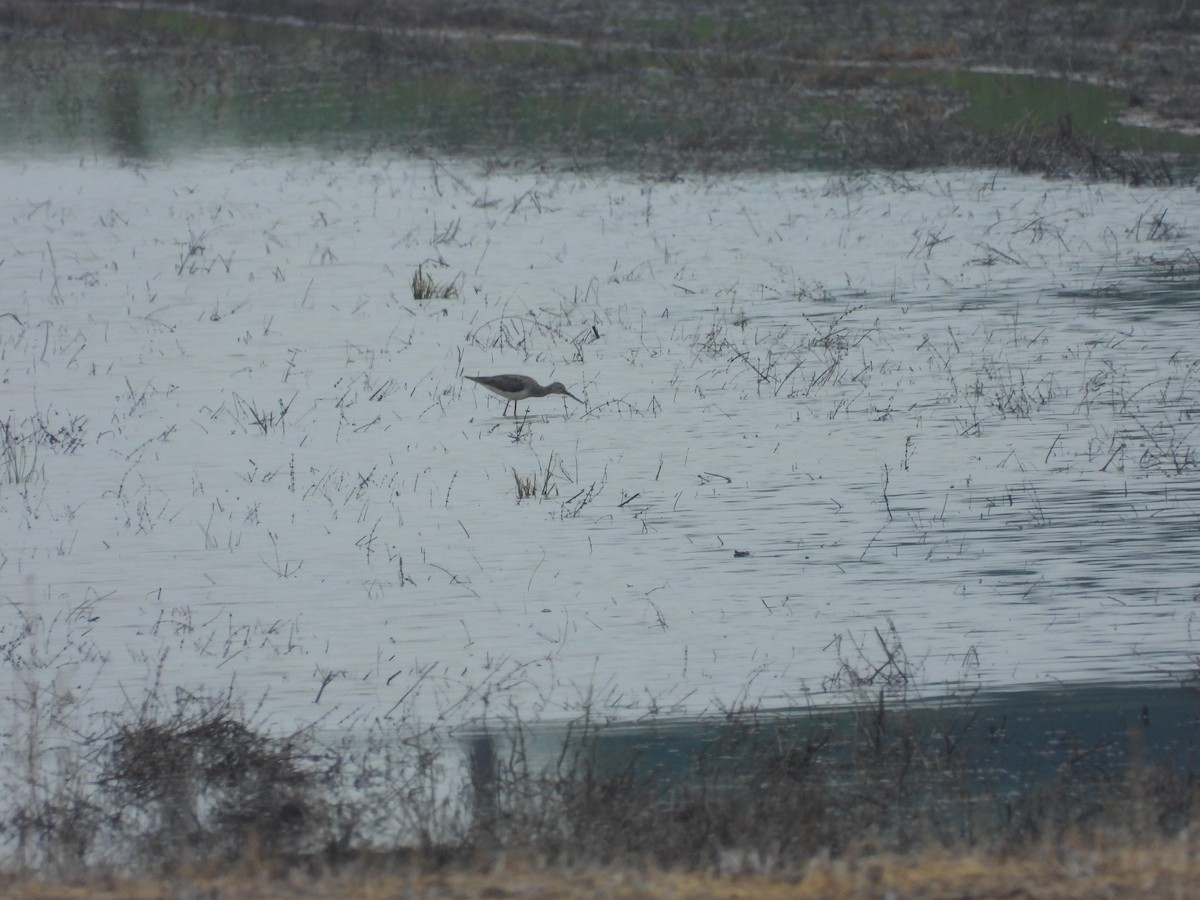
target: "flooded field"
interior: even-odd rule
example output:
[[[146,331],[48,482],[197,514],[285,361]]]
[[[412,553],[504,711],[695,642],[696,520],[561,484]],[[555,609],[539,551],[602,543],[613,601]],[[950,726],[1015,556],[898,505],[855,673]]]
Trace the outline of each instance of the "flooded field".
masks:
[[[619,2],[614,4],[120,3],[53,5],[17,0],[0,11],[0,683],[0,894],[43,896],[46,877],[121,894],[111,874],[162,876],[162,892],[293,893],[305,878],[322,894],[379,893],[392,876],[470,895],[510,891],[541,867],[565,882],[597,872],[628,887],[660,867],[715,895],[762,874],[788,897],[806,880],[815,896],[980,884],[1170,895],[1195,883],[1199,461],[1196,37],[1200,14],[1185,6]],[[504,373],[563,383],[568,393],[519,401],[516,415],[470,376]]]
[[[222,690],[259,698],[270,722],[345,728],[376,720],[462,722],[503,707],[531,719],[567,718],[586,706],[613,718],[834,702],[864,677],[899,660],[905,685],[927,696],[958,688],[1186,679],[1197,659],[1200,361],[1193,334],[1200,297],[1195,190],[1094,185],[955,169],[908,175],[781,174],[652,180],[607,174],[504,174],[463,159],[210,150],[166,164],[119,165],[103,156],[0,161],[0,379],[3,383],[0,582],[8,613],[0,620],[8,673],[74,694],[88,710],[135,709],[147,690]],[[519,403],[518,418],[465,376],[509,372],[563,382],[584,404],[559,396]]]

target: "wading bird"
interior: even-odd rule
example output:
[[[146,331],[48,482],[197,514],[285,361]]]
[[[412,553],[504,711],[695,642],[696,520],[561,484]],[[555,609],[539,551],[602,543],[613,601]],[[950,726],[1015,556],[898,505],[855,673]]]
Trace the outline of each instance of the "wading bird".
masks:
[[[542,397],[552,394],[563,394],[583,404],[583,402],[568,391],[561,382],[554,382],[544,387],[531,377],[517,374],[504,374],[491,376],[464,376],[506,399],[506,404],[502,416],[507,412],[509,402],[513,405],[514,419],[516,415],[516,402],[535,397]]]

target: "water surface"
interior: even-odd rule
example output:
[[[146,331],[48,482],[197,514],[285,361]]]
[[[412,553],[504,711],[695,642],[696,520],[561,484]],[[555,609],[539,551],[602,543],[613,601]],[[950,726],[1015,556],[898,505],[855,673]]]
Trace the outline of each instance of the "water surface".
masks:
[[[895,662],[914,691],[1172,679],[1193,668],[1198,597],[1197,352],[1193,336],[1200,295],[1194,252],[1195,192],[1089,185],[958,170],[907,176],[772,175],[652,181],[613,175],[499,174],[469,160],[212,151],[158,166],[64,157],[0,162],[4,206],[0,367],[9,452],[0,491],[0,578],[6,643],[31,621],[39,632],[9,655],[23,677],[68,680],[103,710],[127,707],[147,687],[217,690],[232,684],[280,721],[340,724],[391,718],[461,720],[507,705],[527,718],[568,716],[586,704],[622,719],[659,711],[697,714],[749,703],[771,708],[837,700],[849,682]],[[564,382],[586,405],[557,397],[521,404],[521,420],[501,417],[502,401],[461,377],[511,371]],[[415,301],[410,285],[417,266],[459,296]],[[519,501],[514,475],[543,484],[549,489]]]

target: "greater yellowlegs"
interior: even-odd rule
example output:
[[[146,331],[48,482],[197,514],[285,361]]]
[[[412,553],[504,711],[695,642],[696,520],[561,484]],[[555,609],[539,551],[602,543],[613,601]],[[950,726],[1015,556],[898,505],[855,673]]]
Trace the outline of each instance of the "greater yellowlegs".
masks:
[[[513,404],[514,418],[516,417],[516,402],[535,397],[542,397],[552,394],[563,394],[583,404],[583,402],[569,392],[561,382],[556,382],[543,386],[530,376],[515,374],[504,374],[491,376],[464,376],[506,399],[506,404],[502,413],[502,417],[507,411],[509,403]]]

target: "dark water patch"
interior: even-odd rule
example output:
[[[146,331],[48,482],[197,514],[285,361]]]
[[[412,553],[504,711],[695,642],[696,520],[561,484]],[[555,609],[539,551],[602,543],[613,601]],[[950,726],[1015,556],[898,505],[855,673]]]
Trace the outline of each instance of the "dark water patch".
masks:
[[[854,704],[842,708],[744,712],[688,721],[654,720],[634,725],[597,726],[577,721],[567,727],[533,726],[529,733],[548,756],[523,756],[521,760],[582,805],[566,805],[566,822],[601,825],[617,814],[644,852],[664,862],[676,853],[693,863],[713,848],[703,837],[717,835],[718,846],[767,847],[794,861],[816,851],[837,853],[867,837],[895,849],[926,841],[951,845],[1013,846],[1065,831],[1077,834],[1129,821],[1135,810],[1154,810],[1146,820],[1169,835],[1191,820],[1186,789],[1196,770],[1200,717],[1200,695],[1185,686],[1159,684],[1138,686],[1082,685],[984,695],[968,693],[924,703],[904,701],[902,687],[859,688]],[[502,821],[512,782],[510,739],[479,732],[469,742],[479,828],[489,832]],[[637,812],[615,798],[636,798]]]
[[[1132,322],[1143,323],[1169,321],[1168,316],[1182,316],[1188,318],[1180,323],[1184,328],[1200,309],[1200,281],[1189,283],[1185,278],[1178,281],[1145,283],[1136,287],[1127,287],[1117,284],[1096,290],[1063,291],[1058,294],[1065,299],[1083,304],[1086,308],[1113,313]]]
[[[890,717],[914,739],[934,751],[952,729],[978,773],[1002,773],[1014,786],[1049,777],[1080,763],[1079,752],[1088,749],[1116,768],[1136,762],[1181,767],[1195,765],[1200,748],[1200,692],[1187,684],[1157,682],[1142,684],[1085,683],[1052,687],[959,694],[920,702],[902,701],[884,691],[847,706],[757,711],[747,715],[615,724],[595,731],[597,756],[614,761],[635,757],[642,768],[669,779],[686,777],[688,765],[701,750],[752,759],[755,752],[782,742],[817,743],[827,749],[828,761],[844,764],[859,758],[865,720]],[[546,725],[547,734],[570,737],[560,726]]]
[[[1132,767],[1161,767],[1179,773],[1193,772],[1200,761],[1200,694],[1184,686],[1157,684],[1139,685],[1085,684],[1052,688],[964,695],[917,703],[900,702],[885,691],[867,692],[851,707],[753,713],[749,715],[619,726],[596,731],[593,750],[598,767],[615,768],[632,765],[664,790],[721,769],[729,786],[743,785],[763,763],[788,747],[787,757],[799,756],[832,785],[850,786],[872,774],[909,782],[904,798],[910,815],[940,807],[944,813],[957,818],[967,796],[1002,820],[1006,807],[1052,784],[1077,783],[1091,779],[1113,782],[1126,776]]]

